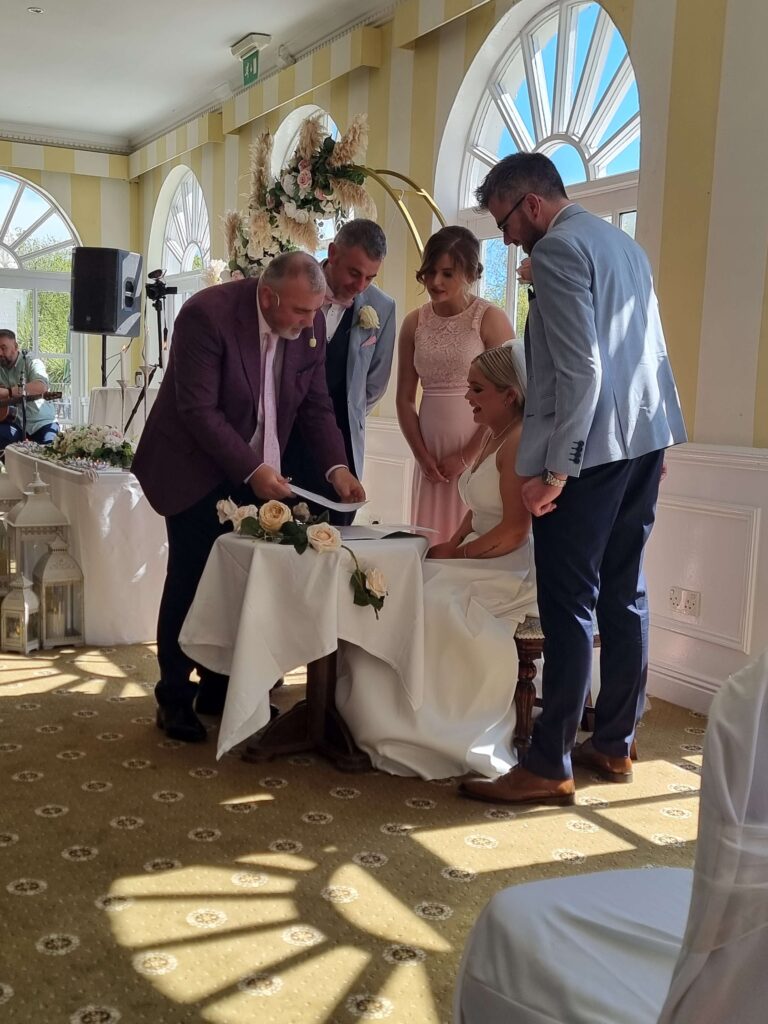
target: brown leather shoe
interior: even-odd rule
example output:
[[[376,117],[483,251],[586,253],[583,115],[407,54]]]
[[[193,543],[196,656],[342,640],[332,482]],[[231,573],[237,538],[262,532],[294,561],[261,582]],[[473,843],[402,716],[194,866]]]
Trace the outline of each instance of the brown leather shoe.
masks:
[[[491,803],[547,804],[565,806],[573,805],[575,801],[575,787],[572,779],[555,780],[535,775],[521,766],[517,766],[502,776],[494,780],[480,779],[464,781],[459,788],[459,792],[462,796]]]
[[[614,757],[603,754],[594,747],[591,739],[588,739],[574,748],[571,755],[572,763],[592,771],[605,781],[616,783],[631,783],[633,779],[633,766],[631,757]]]

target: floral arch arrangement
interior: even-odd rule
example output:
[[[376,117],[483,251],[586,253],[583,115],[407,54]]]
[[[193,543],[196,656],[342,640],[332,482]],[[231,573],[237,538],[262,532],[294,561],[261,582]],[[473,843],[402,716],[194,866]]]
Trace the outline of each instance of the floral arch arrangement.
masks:
[[[251,148],[251,182],[247,216],[233,211],[226,215],[224,223],[230,275],[247,277],[256,274],[278,253],[302,247],[311,252],[319,248],[318,223],[330,216],[340,219],[348,216],[351,208],[367,216],[375,216],[375,205],[364,185],[368,171],[359,163],[364,159],[368,138],[366,115],[355,116],[346,132],[337,140],[325,133],[321,116],[315,115],[302,122],[296,149],[278,176],[274,178],[270,169],[273,140],[269,132],[262,133]]]

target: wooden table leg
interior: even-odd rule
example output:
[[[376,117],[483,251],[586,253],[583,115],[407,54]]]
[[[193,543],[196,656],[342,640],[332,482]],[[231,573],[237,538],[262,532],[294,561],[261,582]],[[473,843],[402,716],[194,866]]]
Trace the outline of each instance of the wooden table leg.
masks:
[[[534,682],[537,672],[534,660],[521,653],[519,657],[519,666],[518,677],[514,697],[516,712],[516,720],[513,741],[519,755],[523,755],[530,745],[533,725],[533,711],[536,694]]]
[[[283,754],[314,751],[328,758],[340,770],[348,772],[362,772],[371,769],[370,758],[357,747],[347,726],[335,705],[336,670],[336,652],[307,665],[306,699],[299,702],[286,713],[273,720],[249,742],[242,757],[247,762],[262,762]]]

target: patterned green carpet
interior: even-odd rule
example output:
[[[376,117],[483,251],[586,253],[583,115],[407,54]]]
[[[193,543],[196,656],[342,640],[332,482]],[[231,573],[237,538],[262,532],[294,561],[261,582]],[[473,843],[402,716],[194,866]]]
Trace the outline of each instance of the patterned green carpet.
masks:
[[[186,1024],[192,1022],[286,1024],[388,1020],[396,1024],[449,1024],[454,976],[468,931],[490,894],[506,886],[557,875],[652,865],[688,866],[692,863],[704,719],[656,700],[639,734],[641,759],[633,786],[602,785],[580,774],[578,806],[513,812],[460,799],[452,780],[430,783],[381,775],[343,776],[318,757],[297,756],[258,766],[231,755],[216,763],[214,740],[193,747],[166,740],[154,727],[151,689],[157,667],[150,647],[127,648],[52,652],[28,658],[3,656],[0,665],[0,774],[3,796],[0,824],[0,913],[5,926],[0,963],[0,1021],[16,1024]],[[303,690],[299,673],[279,692],[282,703],[292,703]]]

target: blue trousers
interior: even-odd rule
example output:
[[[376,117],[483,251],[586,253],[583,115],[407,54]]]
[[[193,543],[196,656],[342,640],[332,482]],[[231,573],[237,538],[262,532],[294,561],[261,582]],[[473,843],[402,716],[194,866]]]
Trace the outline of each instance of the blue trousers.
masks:
[[[594,746],[605,755],[627,757],[644,704],[648,659],[649,614],[643,567],[644,547],[653,526],[663,455],[659,450],[637,458],[594,467],[569,480],[557,502],[557,510],[533,521],[539,612],[544,636],[543,711],[535,723],[531,745],[523,765],[535,774],[556,780],[572,777],[570,755],[590,686],[593,649],[593,612],[596,616],[601,639],[600,658],[601,686],[595,706]]]
[[[25,440],[23,434],[19,420],[12,423],[7,422],[0,423],[0,451],[9,444]],[[60,430],[59,423],[53,422],[41,427],[28,436],[30,440],[42,444],[51,444]]]

